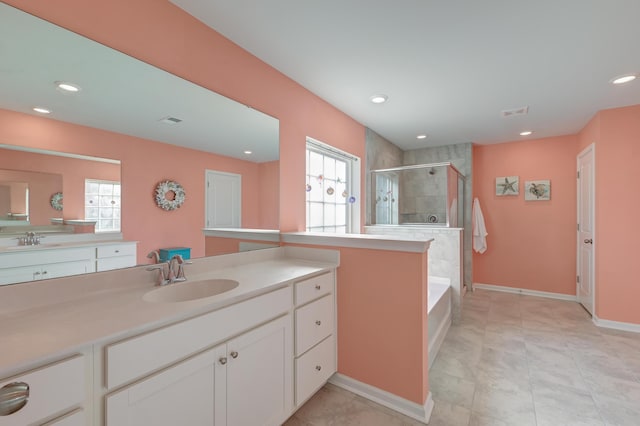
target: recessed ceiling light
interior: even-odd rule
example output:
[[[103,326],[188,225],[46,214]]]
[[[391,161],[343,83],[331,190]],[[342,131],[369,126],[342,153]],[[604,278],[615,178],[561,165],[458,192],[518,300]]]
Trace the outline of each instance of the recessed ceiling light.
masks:
[[[528,136],[532,134],[534,132],[532,131],[524,131],[519,133],[521,137],[522,136]]]
[[[58,88],[66,92],[70,92],[75,93],[80,91],[80,87],[71,83],[66,82],[56,81],[55,83]]]
[[[426,139],[427,137],[427,135],[425,134],[420,134],[415,137],[418,139]]]
[[[50,114],[51,112],[50,110],[42,107],[35,107],[32,109],[36,112],[43,114]]]
[[[383,94],[377,94],[370,97],[370,100],[372,103],[379,104],[386,102],[388,100],[388,96]]]
[[[252,151],[250,150],[246,150],[245,149],[244,154],[251,155],[252,153]]]
[[[638,77],[637,76],[636,74],[627,74],[629,75],[625,75],[617,77],[611,80],[612,85],[613,84],[623,84],[634,80]]]

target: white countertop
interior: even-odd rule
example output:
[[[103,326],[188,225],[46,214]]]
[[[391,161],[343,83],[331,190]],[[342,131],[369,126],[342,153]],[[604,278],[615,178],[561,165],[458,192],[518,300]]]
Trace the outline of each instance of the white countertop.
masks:
[[[142,299],[143,294],[158,287],[150,283],[125,285],[119,282],[110,287],[109,281],[122,281],[127,272],[132,276],[142,276],[152,279],[157,272],[144,271],[144,267],[47,281],[48,289],[43,291],[65,292],[65,280],[70,283],[68,289],[76,289],[67,297],[54,296],[58,299],[49,304],[40,302],[21,310],[15,308],[16,294],[26,294],[33,289],[22,291],[21,287],[8,286],[0,289],[0,371],[0,377],[83,348],[91,344],[112,341],[221,308],[285,286],[293,280],[337,267],[338,262],[327,261],[327,256],[320,256],[321,261],[308,260],[314,256],[291,256],[291,251],[284,249],[272,249],[266,254],[244,253],[222,256],[214,260],[201,259],[186,267],[187,282],[170,285],[189,285],[189,281],[213,278],[231,279],[240,282],[238,287],[226,293],[192,301],[165,303],[147,302]],[[218,265],[206,273],[202,262]],[[89,291],[78,294],[77,288],[85,288]],[[195,268],[190,276],[189,267]],[[3,297],[6,309],[1,305]],[[241,262],[246,258],[248,263]]]

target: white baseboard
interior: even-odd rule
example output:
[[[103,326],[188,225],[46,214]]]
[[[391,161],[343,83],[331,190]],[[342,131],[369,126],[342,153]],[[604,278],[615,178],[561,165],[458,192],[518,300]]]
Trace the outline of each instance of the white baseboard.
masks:
[[[473,283],[472,285],[474,289],[480,289],[526,295],[533,296],[549,298],[570,301],[577,301],[577,297],[574,295],[570,295],[558,293],[540,291],[525,289],[503,286],[494,285],[478,283]]]
[[[593,321],[595,325],[600,327],[613,329],[631,332],[640,333],[640,324],[627,323],[601,319],[594,315],[593,316]]]
[[[356,380],[342,374],[336,373],[330,378],[329,383],[354,393],[386,407],[412,418],[425,423],[429,422],[434,405],[431,392],[427,396],[425,403],[421,405],[367,384]]]

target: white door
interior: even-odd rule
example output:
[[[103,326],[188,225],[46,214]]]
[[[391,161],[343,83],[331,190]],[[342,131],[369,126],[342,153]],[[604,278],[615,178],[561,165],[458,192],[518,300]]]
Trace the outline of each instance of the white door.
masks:
[[[577,245],[577,299],[589,313],[594,314],[595,294],[595,263],[594,254],[595,202],[595,147],[592,143],[577,156],[577,204],[578,220]]]
[[[229,341],[227,345],[227,425],[232,426],[275,426],[283,423],[291,411],[293,403],[292,355],[291,316],[287,315]]]
[[[226,364],[224,344],[204,353],[189,359],[106,397],[106,426],[140,426],[144,425],[163,426],[174,426],[179,425],[200,426],[225,425],[223,408],[218,411],[219,405],[215,404],[216,400],[224,402],[224,395],[217,395],[220,391],[220,383],[224,394],[224,377],[216,377],[220,370],[217,365],[222,360]]]
[[[212,228],[241,228],[241,175],[208,170],[206,172],[206,191],[205,198],[206,202],[205,206],[206,210],[205,215],[205,227]]]

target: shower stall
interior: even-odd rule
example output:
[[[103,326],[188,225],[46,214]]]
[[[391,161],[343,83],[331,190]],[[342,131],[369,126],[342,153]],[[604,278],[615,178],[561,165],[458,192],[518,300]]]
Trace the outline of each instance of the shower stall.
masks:
[[[455,228],[464,227],[464,187],[465,177],[449,162],[414,165],[375,170],[371,170],[371,194],[370,199],[371,225],[425,225]]]

